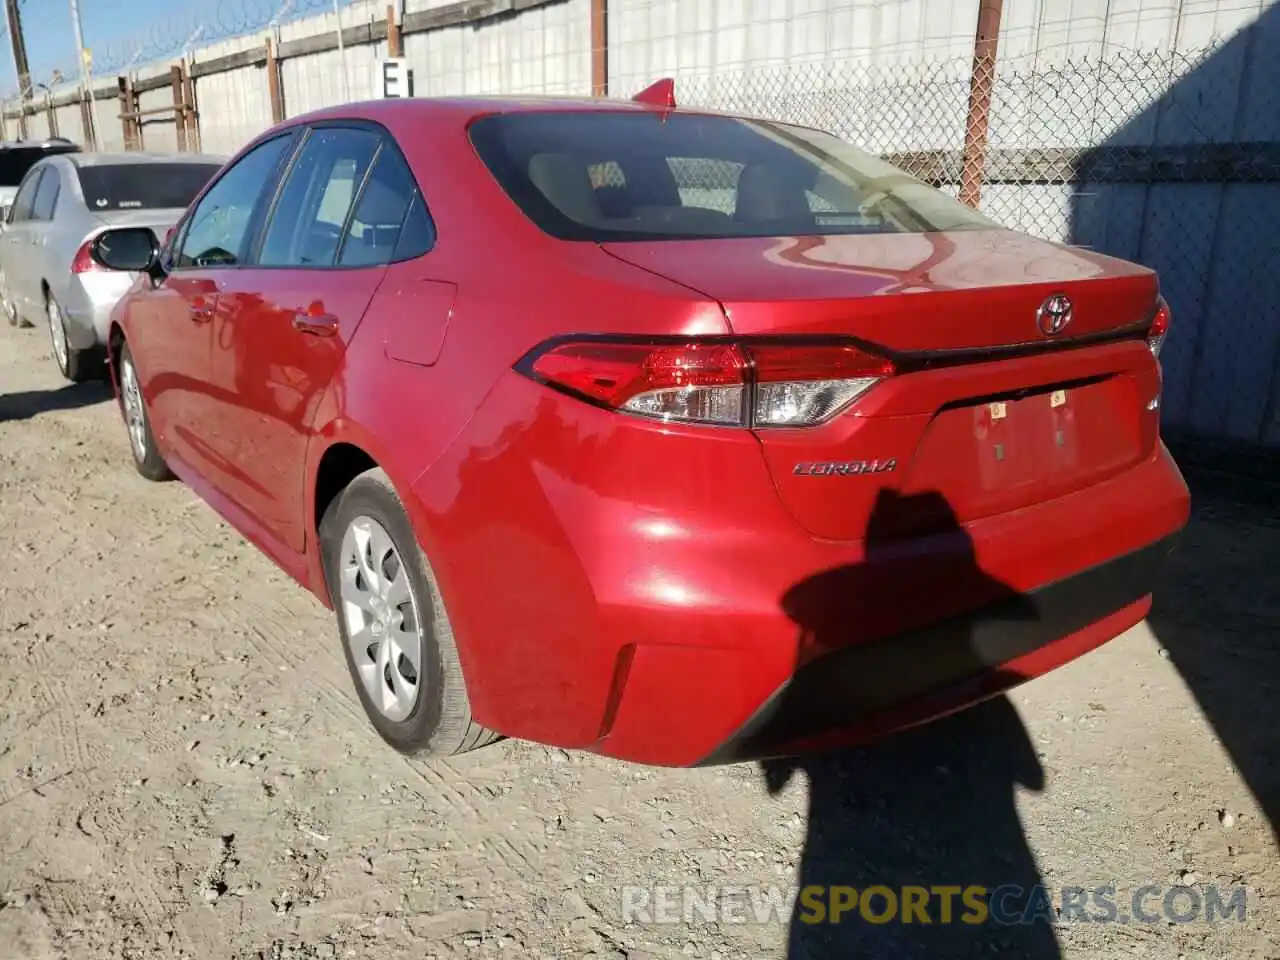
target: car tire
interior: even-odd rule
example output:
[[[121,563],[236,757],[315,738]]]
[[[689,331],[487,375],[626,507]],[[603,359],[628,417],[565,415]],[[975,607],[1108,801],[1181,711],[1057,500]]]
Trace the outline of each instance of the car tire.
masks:
[[[129,347],[126,343],[121,346],[119,361],[119,388],[121,409],[129,436],[130,447],[137,470],[146,479],[158,482],[170,481],[174,476],[160,454],[151,426],[149,414],[137,378],[136,369]]]
[[[383,740],[403,754],[442,757],[468,752],[502,738],[473,721],[453,632],[436,580],[399,497],[386,474],[378,468],[359,475],[328,505],[320,525],[320,542],[326,582],[337,619],[346,662],[365,713]]]
[[[51,293],[46,295],[46,311],[55,362],[63,376],[74,383],[81,383],[95,379],[101,379],[105,371],[103,359],[99,352],[94,350],[78,350],[70,347],[66,329],[66,319],[55,297]]]

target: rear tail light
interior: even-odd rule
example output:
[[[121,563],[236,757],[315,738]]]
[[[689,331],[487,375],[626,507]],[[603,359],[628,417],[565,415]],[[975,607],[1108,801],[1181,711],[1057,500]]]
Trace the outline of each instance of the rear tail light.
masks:
[[[673,344],[649,344],[623,341],[585,340],[556,344],[537,352],[518,368],[543,383],[610,409],[667,421],[759,428],[812,426],[830,420],[883,379],[895,374],[892,362],[854,346],[774,344],[755,342],[691,341]]]
[[[1159,297],[1156,313],[1148,333],[1147,341],[1150,349],[1154,356],[1158,357],[1169,327],[1171,319],[1171,311],[1165,298]]]
[[[71,266],[71,273],[80,274],[103,271],[105,269],[92,258],[91,252],[93,237],[81,244],[74,257]]]

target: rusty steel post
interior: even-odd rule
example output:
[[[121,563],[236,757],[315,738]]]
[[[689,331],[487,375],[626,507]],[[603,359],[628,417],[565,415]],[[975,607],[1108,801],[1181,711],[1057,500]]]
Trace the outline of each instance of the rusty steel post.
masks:
[[[980,0],[970,85],[969,105],[966,120],[959,200],[975,209],[979,205],[985,168],[990,112],[991,97],[997,59],[997,47],[1003,4],[1003,0]]]
[[[285,119],[280,66],[275,51],[275,46],[271,38],[267,38],[265,42],[266,60],[265,66],[267,79],[271,116],[273,125],[280,123]]]
[[[403,56],[403,42],[401,28],[396,19],[396,8],[394,4],[387,4],[386,11],[387,37],[387,49],[389,58],[399,58]]]
[[[590,13],[590,20],[592,79],[592,95],[598,97],[607,97],[609,92],[608,73],[608,0],[591,0]]]

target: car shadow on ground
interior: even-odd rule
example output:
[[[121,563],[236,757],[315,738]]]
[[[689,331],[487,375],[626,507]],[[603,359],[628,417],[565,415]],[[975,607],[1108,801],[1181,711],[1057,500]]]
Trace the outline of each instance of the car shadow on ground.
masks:
[[[110,385],[104,381],[92,381],[78,384],[70,384],[55,390],[24,391],[13,393],[0,393],[0,423],[25,420],[47,412],[78,409],[110,401],[114,397]]]
[[[961,713],[867,746],[762,763],[767,791],[776,795],[796,773],[809,781],[808,832],[796,882],[802,893],[791,916],[788,960],[852,956],[1017,956],[1038,960],[1062,956],[1052,924],[1058,906],[1045,891],[1014,806],[1016,789],[1043,790],[1043,771],[1030,738],[1011,702],[1003,695]],[[1276,558],[1280,556],[1279,484],[1244,484],[1190,474],[1193,516],[1161,577],[1149,623],[1275,831],[1280,821],[1280,590],[1276,590]],[[851,596],[866,595],[862,567],[832,572],[800,586],[783,603],[806,635],[820,643],[828,624],[853,614]],[[1016,618],[1035,614],[1036,603],[985,575],[972,558],[948,574],[967,591],[1006,594],[1000,604]],[[886,914],[885,888],[898,898],[897,911],[887,922],[870,922],[856,905],[837,923],[829,923],[833,887],[854,888],[860,901],[869,887],[879,887],[871,912],[874,921]],[[983,886],[1002,908],[979,924],[958,891],[969,885]],[[930,923],[904,922],[903,888],[928,888]],[[957,625],[948,641],[984,661],[978,636]],[[952,922],[940,922],[941,900],[933,887],[952,886]],[[873,689],[834,670],[829,683],[850,684],[855,698]],[[881,607],[895,603],[893,589],[873,593]],[[801,714],[820,698],[798,690]],[[824,888],[806,901],[805,888]]]
[[[795,774],[804,774],[809,794],[808,832],[796,880],[800,891],[790,920],[788,960],[837,957],[1010,956],[1041,960],[1061,957],[1048,901],[1037,901],[1041,878],[1015,808],[1016,789],[1043,790],[1044,773],[1031,740],[1011,702],[1001,694],[969,710],[863,747],[768,761],[760,765],[768,792],[775,796]],[[903,597],[940,596],[956,610],[979,603],[999,613],[983,624],[961,616],[912,637],[912,644],[885,645],[869,659],[845,665],[824,661],[817,683],[794,683],[775,714],[794,724],[822,723],[832,701],[817,688],[829,683],[850,692],[835,710],[871,711],[915,684],[936,687],[939,677],[922,674],[921,665],[943,659],[949,677],[966,677],[983,671],[991,683],[1008,688],[1015,677],[990,670],[1021,631],[1000,626],[1040,619],[1038,603],[981,570],[972,545],[943,497],[880,497],[867,530],[867,564],[830,571],[794,587],[782,604],[800,628],[800,667],[847,641],[848,624],[872,622],[904,607]],[[903,578],[893,559],[913,514],[926,519],[930,534],[952,545],[935,568]],[[963,891],[977,885],[1000,893],[1000,922],[975,910]],[[906,916],[904,888],[928,890],[926,913]],[[834,923],[832,905],[855,898],[857,902]],[[912,567],[920,561],[901,556]]]
[[[1274,836],[1280,841],[1280,507],[1280,473],[1273,484],[1188,469],[1193,501],[1193,518],[1171,560],[1148,622],[1267,818]]]

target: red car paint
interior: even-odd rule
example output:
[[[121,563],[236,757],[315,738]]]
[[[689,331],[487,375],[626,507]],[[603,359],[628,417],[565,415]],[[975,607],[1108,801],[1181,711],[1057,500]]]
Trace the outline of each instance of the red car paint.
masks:
[[[684,765],[866,739],[955,710],[1078,657],[1140,621],[1150,606],[1148,571],[1106,566],[1155,551],[1187,522],[1189,493],[1158,435],[1159,366],[1147,344],[1157,301],[1156,276],[1141,267],[995,229],[923,233],[587,243],[551,238],[520,211],[478,157],[466,131],[478,117],[531,111],[663,113],[664,105],[500,100],[419,100],[349,105],[294,119],[268,133],[346,117],[381,124],[406,154],[439,234],[427,256],[383,267],[336,269],[235,268],[182,271],[123,300],[115,319],[131,347],[158,441],[174,472],[326,605],[316,526],[331,467],[358,450],[391,476],[436,573],[452,621],[476,721],[505,734],[656,764]],[[638,418],[570,395],[533,374],[541,346],[582,335],[719,341],[749,357],[763,336],[864,343],[894,371],[833,419],[814,427],[741,429]],[[919,666],[915,636],[1052,587],[1061,597],[1020,616],[1044,621],[1045,635],[1031,647],[981,654],[918,688],[903,678]],[[859,681],[875,708],[853,716],[834,707],[763,740],[750,738],[804,673],[835,675],[830,656],[878,649]],[[1037,308],[1060,292],[1075,301],[1074,323],[1058,349],[1036,327]],[[978,627],[964,627],[956,644],[983,645]]]

